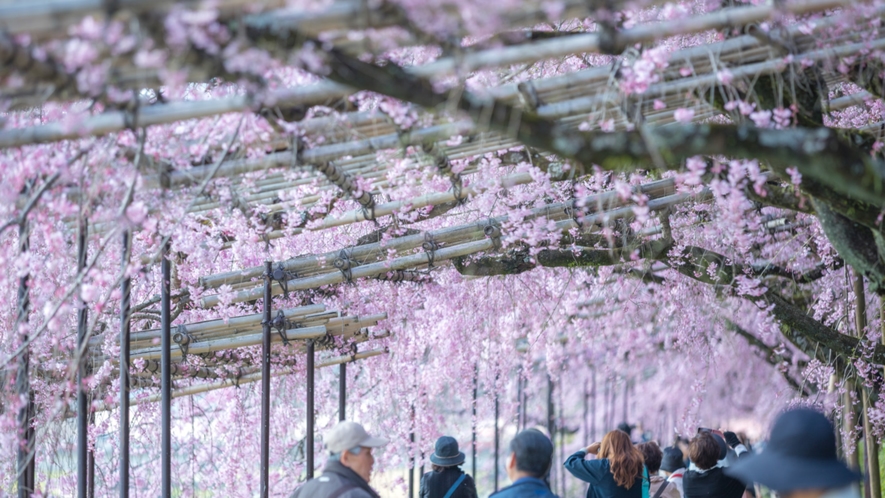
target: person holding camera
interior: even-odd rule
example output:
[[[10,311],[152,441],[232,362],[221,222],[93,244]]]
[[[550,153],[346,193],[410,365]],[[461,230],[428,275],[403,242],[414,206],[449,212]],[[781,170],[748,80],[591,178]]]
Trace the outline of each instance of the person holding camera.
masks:
[[[738,461],[742,460],[750,454],[734,432],[727,431],[723,432],[706,429],[700,429],[698,433],[689,444],[689,455],[691,462],[689,469],[683,474],[683,498],[742,498],[746,486],[742,481],[728,475],[724,471],[727,466],[726,459],[730,448],[736,453]]]
[[[641,498],[648,495],[649,477],[644,465],[644,458],[639,449],[634,446],[628,434],[620,430],[615,430],[606,434],[601,442],[594,443],[570,456],[564,464],[566,470],[579,479],[590,484],[586,498]],[[584,460],[588,453],[596,455],[596,459]]]

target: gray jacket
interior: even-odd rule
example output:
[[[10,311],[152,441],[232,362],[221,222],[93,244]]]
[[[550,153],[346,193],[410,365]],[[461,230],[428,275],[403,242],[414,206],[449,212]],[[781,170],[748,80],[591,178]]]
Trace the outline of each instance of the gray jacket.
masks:
[[[321,476],[310,480],[294,491],[290,498],[381,498],[370,486],[367,482],[352,470],[335,460],[328,460]]]

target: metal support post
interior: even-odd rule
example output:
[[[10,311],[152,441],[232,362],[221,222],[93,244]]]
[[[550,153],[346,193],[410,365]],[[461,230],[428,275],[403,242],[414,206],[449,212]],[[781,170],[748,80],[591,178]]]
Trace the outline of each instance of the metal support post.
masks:
[[[24,325],[28,320],[28,316],[30,305],[28,288],[29,274],[19,279],[17,314],[15,325],[17,331],[22,331],[21,341],[24,346],[21,354],[20,361],[16,377],[17,392],[20,398],[29,400],[19,409],[18,418],[19,437],[24,441],[19,447],[17,455],[18,491],[19,498],[28,498],[33,491],[31,480],[32,468],[36,446],[31,429],[32,417],[29,375],[30,359],[29,335]],[[19,241],[20,253],[24,254],[29,251],[29,227],[26,219],[19,224]]]
[[[409,488],[408,495],[409,498],[414,498],[414,459],[411,453],[414,449],[414,440],[415,442],[414,427],[409,436],[410,441],[409,452],[408,484]],[[414,426],[414,405],[412,408],[412,422]]]
[[[78,498],[87,498],[88,470],[88,438],[89,406],[86,389],[84,383],[87,376],[86,366],[87,330],[87,310],[86,303],[81,300],[78,312],[78,354],[80,354],[77,372],[77,471],[77,480]],[[82,273],[86,267],[87,253],[87,225],[85,219],[81,219],[79,225],[77,261],[78,273]]]
[[[129,443],[130,433],[129,405],[130,383],[129,375],[130,361],[130,312],[131,280],[128,275],[128,269],[131,247],[131,233],[127,230],[123,232],[121,266],[123,274],[121,289],[121,302],[120,355],[119,359],[120,381],[120,406],[119,439],[120,456],[119,463],[119,498],[129,498],[129,483],[130,449]]]
[[[306,346],[307,352],[307,408],[306,406],[307,416],[306,453],[307,479],[312,479],[314,476],[314,441],[315,421],[314,396],[315,380],[314,376],[315,372],[315,342],[309,339]]]
[[[472,476],[475,482],[478,476],[476,476],[477,470],[477,437],[476,426],[477,408],[478,386],[478,365],[475,365],[474,372],[474,381],[472,397],[472,419],[471,423],[472,429],[471,443],[472,459]]]
[[[499,401],[496,388],[494,399],[494,490],[496,493],[499,489],[499,445],[500,447],[498,422],[499,416]]]
[[[273,270],[271,261],[265,261],[265,280],[263,310],[263,332],[261,366],[262,377],[261,408],[261,439],[260,472],[260,498],[269,498],[269,427],[270,405],[270,367],[272,304],[272,280]]]
[[[171,457],[172,453],[171,442],[171,287],[171,263],[169,259],[169,247],[168,242],[165,247],[161,265],[162,280],[161,285],[161,399],[161,494],[162,498],[171,498]]]
[[[338,408],[339,416],[339,421],[342,421],[346,420],[346,393],[347,371],[347,364],[342,362],[339,366],[339,410]]]

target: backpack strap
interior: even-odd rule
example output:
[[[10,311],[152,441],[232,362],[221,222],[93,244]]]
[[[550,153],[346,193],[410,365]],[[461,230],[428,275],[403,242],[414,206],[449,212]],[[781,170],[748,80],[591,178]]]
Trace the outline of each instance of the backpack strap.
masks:
[[[660,498],[667,487],[669,483],[670,482],[665,480],[662,485],[657,491],[653,498]]]
[[[462,473],[461,475],[449,489],[445,495],[444,498],[449,498],[453,495],[456,490],[465,479],[466,477],[466,473]]]
[[[649,498],[650,480],[648,473],[647,467],[643,464],[642,487],[641,492],[642,498]]]
[[[352,483],[347,483],[339,488],[327,497],[330,498],[338,498],[347,492],[351,490],[361,487]]]

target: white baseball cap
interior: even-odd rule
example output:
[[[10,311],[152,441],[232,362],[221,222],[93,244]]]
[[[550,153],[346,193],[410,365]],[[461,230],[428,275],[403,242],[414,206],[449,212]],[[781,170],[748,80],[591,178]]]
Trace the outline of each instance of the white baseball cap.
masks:
[[[340,453],[346,450],[358,447],[367,447],[372,448],[384,446],[388,444],[388,440],[381,438],[370,436],[360,424],[350,421],[341,421],[326,433],[324,439],[327,449],[332,453]]]

